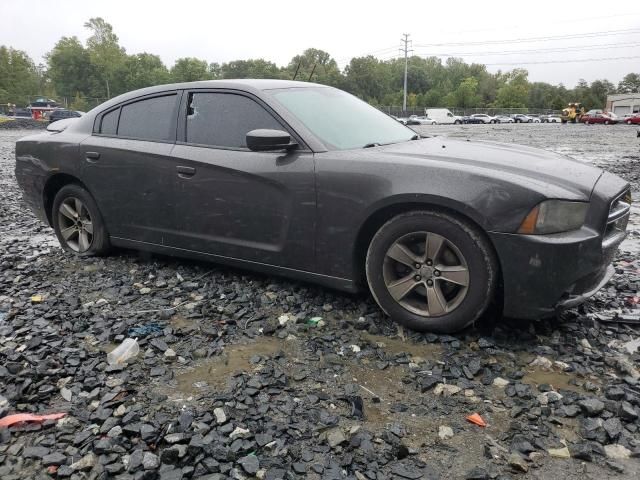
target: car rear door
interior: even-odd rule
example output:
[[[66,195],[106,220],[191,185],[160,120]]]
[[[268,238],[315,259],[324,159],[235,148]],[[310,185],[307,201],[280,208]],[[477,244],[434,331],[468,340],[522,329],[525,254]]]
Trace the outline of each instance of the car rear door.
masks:
[[[316,201],[313,153],[302,144],[301,140],[264,102],[248,93],[232,90],[190,90],[184,93],[178,125],[178,138],[173,154],[183,172],[175,176],[175,206],[178,212],[178,224],[182,248],[215,255],[304,270],[312,270],[315,266],[314,251]],[[288,152],[252,152],[246,146],[246,133],[259,128],[286,130],[299,142],[301,148]]]
[[[82,177],[89,190],[96,200],[111,236],[118,238],[162,245],[175,245],[175,220],[173,200],[173,191],[177,165],[170,154],[175,142],[177,114],[181,92],[172,91],[135,99],[103,113],[97,117],[93,135],[81,143],[81,153],[83,158]]]

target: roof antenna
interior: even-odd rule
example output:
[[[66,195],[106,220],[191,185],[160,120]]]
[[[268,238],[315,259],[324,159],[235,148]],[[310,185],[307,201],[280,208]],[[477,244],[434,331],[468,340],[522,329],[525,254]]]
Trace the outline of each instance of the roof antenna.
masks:
[[[301,60],[300,60],[297,66],[294,76],[293,75],[293,80],[295,80],[297,76],[298,72],[300,68],[301,62]]]
[[[308,81],[310,81],[315,71],[317,64],[318,63],[314,63],[314,65],[310,75],[309,76]]]

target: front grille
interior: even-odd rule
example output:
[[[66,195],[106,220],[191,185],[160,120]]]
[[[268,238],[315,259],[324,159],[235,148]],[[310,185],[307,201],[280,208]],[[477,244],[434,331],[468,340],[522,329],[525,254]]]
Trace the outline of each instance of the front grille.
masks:
[[[609,211],[603,239],[603,247],[607,248],[622,241],[626,235],[626,230],[630,215],[631,201],[631,194],[630,190],[626,190],[612,201]]]

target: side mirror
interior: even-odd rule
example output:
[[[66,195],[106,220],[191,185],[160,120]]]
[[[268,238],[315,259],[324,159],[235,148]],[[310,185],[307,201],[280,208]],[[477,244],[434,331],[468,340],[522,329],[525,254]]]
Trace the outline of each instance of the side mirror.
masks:
[[[253,151],[265,151],[288,150],[297,148],[298,144],[294,142],[292,144],[290,135],[286,131],[267,129],[258,129],[250,131],[246,135],[246,143],[248,148]]]

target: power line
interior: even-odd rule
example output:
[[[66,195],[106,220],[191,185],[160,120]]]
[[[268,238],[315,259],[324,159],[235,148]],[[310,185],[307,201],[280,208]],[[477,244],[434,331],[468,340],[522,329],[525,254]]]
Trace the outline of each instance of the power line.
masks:
[[[344,60],[344,62],[349,61],[353,58],[365,57],[366,56],[380,54],[385,54],[385,52],[395,51],[397,48],[397,46],[394,46],[390,47],[381,49],[371,52],[353,56],[351,57],[344,57],[336,60],[337,63],[342,63]]]
[[[497,51],[474,52],[454,53],[428,53],[429,56],[455,57],[474,56],[485,56],[500,55],[523,54],[548,53],[556,52],[575,51],[607,49],[611,47],[625,48],[629,47],[640,46],[640,42],[634,43],[617,43],[594,45],[573,46],[563,47],[557,47],[546,49],[507,50]]]
[[[619,13],[610,15],[593,17],[573,18],[570,19],[571,24],[574,25],[577,23],[595,20],[600,21],[606,19],[622,17],[628,18],[634,16],[640,16],[640,12],[628,12],[626,13]],[[495,31],[495,27],[476,29],[471,30],[467,29],[463,31],[453,31],[447,30],[446,33],[455,35],[491,31]],[[521,28],[521,25],[507,26],[501,26],[501,29],[507,31],[513,31]],[[566,25],[568,20],[559,20],[552,22],[546,22],[546,25]]]
[[[483,65],[488,66],[511,66],[532,65],[539,64],[576,63],[589,62],[612,61],[623,60],[636,59],[640,58],[640,55],[636,56],[622,56],[618,57],[596,58],[581,59],[565,60],[557,60],[541,61],[527,62],[505,63],[483,63]]]
[[[482,45],[500,44],[511,43],[527,43],[545,41],[570,39],[591,38],[605,36],[610,36],[640,33],[640,28],[633,28],[635,29],[617,30],[585,33],[579,34],[559,35],[555,36],[535,37],[510,39],[494,40],[488,40],[469,42],[433,43],[435,44],[421,44],[415,46],[417,47],[451,46]]]

